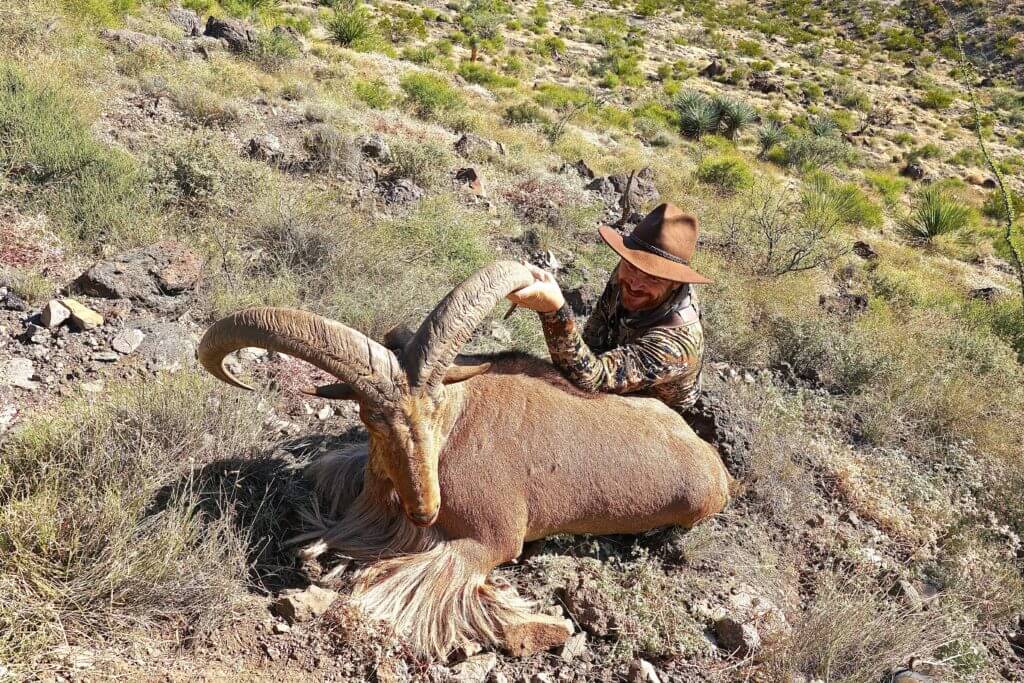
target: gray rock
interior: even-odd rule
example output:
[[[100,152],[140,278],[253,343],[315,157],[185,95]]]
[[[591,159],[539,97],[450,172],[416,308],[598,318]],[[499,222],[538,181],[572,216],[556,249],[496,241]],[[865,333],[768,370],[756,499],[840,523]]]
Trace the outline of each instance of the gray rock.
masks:
[[[598,295],[589,287],[585,285],[580,287],[563,291],[565,299],[569,306],[576,315],[586,316],[591,313],[598,299]]]
[[[922,180],[929,176],[928,170],[926,168],[920,161],[910,161],[901,169],[900,174],[913,180]]]
[[[258,36],[255,28],[240,20],[221,18],[209,16],[206,24],[204,35],[225,41],[229,48],[236,52],[246,52],[251,50]]]
[[[565,661],[571,661],[584,653],[587,649],[587,641],[585,632],[580,632],[570,637],[562,647],[560,653],[560,657]]]
[[[629,683],[661,683],[656,669],[653,664],[643,659],[636,659],[631,663],[628,675],[628,679]]]
[[[12,386],[28,390],[35,390],[38,386],[37,382],[33,380],[35,373],[34,364],[32,360],[25,358],[12,358],[0,364],[0,385]]]
[[[11,291],[4,291],[0,297],[0,308],[7,310],[19,312],[27,312],[30,308],[27,302],[17,294]]]
[[[544,672],[533,674],[530,680],[531,683],[556,683],[554,678],[551,674]]]
[[[620,217],[622,211],[621,207],[622,197],[629,183],[629,174],[617,174],[609,176],[594,178],[585,188],[597,194],[605,205],[608,216]],[[646,205],[656,203],[660,197],[659,193],[654,183],[654,171],[649,167],[645,167],[635,174],[629,190],[628,204],[634,211]],[[637,215],[633,222],[642,217]]]
[[[118,353],[111,351],[103,351],[92,354],[92,359],[97,361],[104,362],[116,362],[120,357]]]
[[[384,181],[378,184],[377,188],[377,192],[386,204],[404,204],[413,202],[418,200],[425,195],[425,191],[409,179],[403,178],[401,179]]]
[[[101,38],[114,44],[119,45],[130,51],[134,51],[144,46],[155,46],[171,53],[175,52],[176,46],[172,42],[162,37],[124,29],[104,29],[99,34]]]
[[[485,683],[489,674],[497,664],[497,656],[492,652],[487,653],[470,657],[453,668],[451,681],[461,683]]]
[[[583,159],[580,159],[574,163],[564,163],[558,168],[558,173],[563,174],[575,174],[584,179],[591,180],[595,178],[595,174],[591,168],[587,165]]]
[[[169,322],[149,322],[135,321],[135,325],[145,333],[145,338],[136,351],[137,355],[144,360],[148,369],[152,371],[175,371],[194,358],[197,343],[195,338],[186,331],[180,324]]]
[[[924,607],[924,602],[919,591],[906,579],[900,579],[896,587],[899,593],[903,598],[910,610],[914,612],[920,612]]]
[[[487,139],[475,134],[466,132],[455,142],[454,147],[455,151],[461,156],[468,158],[479,158],[490,159],[496,156],[501,156],[505,155],[505,151],[504,147],[501,143]]]
[[[355,145],[359,148],[362,155],[368,158],[387,163],[392,159],[392,154],[389,146],[383,136],[377,132],[357,135],[354,140]]]
[[[111,347],[116,351],[122,354],[130,354],[136,351],[146,336],[140,329],[124,329],[116,334],[111,343]]]
[[[1003,296],[1011,294],[1007,288],[996,285],[988,286],[971,289],[968,293],[969,298],[984,301],[991,303]]]
[[[250,138],[246,145],[246,153],[250,158],[261,161],[270,162],[275,162],[280,161],[283,157],[283,150],[279,138],[275,135],[269,132]]]
[[[715,623],[715,633],[720,647],[725,650],[743,656],[755,651],[761,646],[761,638],[755,625],[738,619],[730,615],[718,619]]]
[[[202,24],[200,18],[194,11],[179,7],[173,7],[169,9],[168,14],[170,21],[182,29],[186,37],[199,37],[202,33]]]
[[[337,592],[319,587],[314,584],[305,589],[285,591],[273,604],[271,608],[274,613],[292,623],[309,621],[325,613],[331,605],[339,596]]]
[[[132,250],[95,264],[73,282],[71,290],[99,298],[126,299],[165,311],[172,310],[181,303],[173,298],[193,289],[201,276],[202,261],[198,255],[180,243],[173,240],[167,240],[144,248]]]
[[[51,329],[57,327],[69,319],[71,315],[71,311],[59,301],[55,300],[51,300],[45,305],[40,314],[40,320],[43,326]]]

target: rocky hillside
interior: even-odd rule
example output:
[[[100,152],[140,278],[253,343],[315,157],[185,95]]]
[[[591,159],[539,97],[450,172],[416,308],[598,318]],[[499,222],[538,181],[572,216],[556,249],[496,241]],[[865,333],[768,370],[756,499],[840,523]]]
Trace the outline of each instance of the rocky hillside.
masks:
[[[1024,319],[1012,248],[1024,249],[1020,228],[1006,241],[1006,206],[980,148],[943,15],[921,3],[663,0],[417,2],[330,0],[0,0],[0,680],[658,681],[1024,681],[1024,548]],[[253,397],[215,384],[194,362],[195,343],[212,319],[245,306],[271,303],[317,311],[377,337],[396,323],[417,324],[452,285],[495,258],[526,258],[555,272],[577,314],[587,315],[616,260],[595,234],[602,221],[627,229],[660,201],[672,201],[702,218],[698,268],[716,280],[700,292],[708,340],[707,391],[724,430],[719,447],[742,488],[726,512],[690,532],[666,530],[639,537],[557,537],[496,572],[546,612],[572,620],[576,634],[563,648],[524,659],[467,648],[443,662],[420,660],[384,625],[367,621],[347,604],[346,580],[324,581],[320,565],[299,563],[285,541],[300,529],[299,509],[310,499],[302,469],[326,450],[366,437],[352,405],[307,398],[296,390],[318,377],[294,358],[245,349],[233,362],[265,389]],[[982,138],[1010,194],[1011,213],[1024,214],[1024,92],[1018,89],[1021,15],[1010,6],[978,2],[953,6],[977,73]],[[476,332],[473,349],[546,352],[535,315],[499,311]]]

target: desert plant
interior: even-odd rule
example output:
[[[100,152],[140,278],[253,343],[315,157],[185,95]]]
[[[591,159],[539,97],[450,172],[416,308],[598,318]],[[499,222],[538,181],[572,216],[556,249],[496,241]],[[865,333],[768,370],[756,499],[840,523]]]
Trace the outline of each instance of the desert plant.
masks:
[[[344,172],[350,170],[357,164],[360,157],[360,153],[351,140],[329,124],[316,124],[306,133],[303,143],[308,154],[310,166],[314,169],[323,172]]]
[[[492,88],[497,87],[503,87],[508,88],[515,87],[518,81],[514,78],[503,75],[491,68],[479,62],[474,62],[463,62],[459,67],[458,72],[464,79],[470,83],[484,85]]]
[[[747,163],[740,157],[729,155],[705,157],[699,164],[696,171],[697,178],[704,182],[714,186],[723,193],[733,193],[739,190],[750,186],[753,182],[753,173]]]
[[[950,91],[944,88],[937,86],[933,86],[926,89],[921,98],[920,103],[922,107],[941,111],[949,108],[955,100],[954,94]]]
[[[283,30],[261,31],[256,40],[252,42],[247,55],[265,70],[271,72],[278,71],[300,55],[300,45]]]
[[[920,191],[915,198],[911,212],[902,220],[902,228],[910,239],[928,241],[938,236],[960,231],[969,227],[973,222],[973,211],[942,188],[929,187]]]
[[[386,109],[391,106],[395,99],[395,95],[388,86],[386,82],[381,79],[373,80],[357,80],[353,83],[353,87],[356,97],[374,109]]]
[[[867,227],[879,227],[882,221],[882,210],[854,183],[839,181],[824,173],[813,173],[807,181],[802,198],[802,203],[806,214],[814,216],[824,216],[826,221],[832,215],[845,225],[859,225]]]
[[[336,42],[340,45],[357,49],[371,45],[377,36],[372,17],[365,8],[357,6],[349,10],[337,9],[324,26]]]
[[[770,120],[760,126],[757,133],[759,148],[758,158],[764,158],[768,151],[785,140],[786,134],[782,125],[778,121]]]
[[[813,116],[808,121],[807,127],[812,135],[820,137],[828,137],[837,135],[839,131],[839,127],[834,119],[828,116]]]
[[[524,101],[507,106],[503,114],[503,120],[510,125],[539,125],[550,124],[552,120],[549,114],[536,104],[528,101]]]
[[[692,91],[686,91],[677,96],[673,104],[678,113],[680,130],[684,136],[697,139],[706,134],[717,132],[720,122],[720,117],[718,109],[713,101],[703,94]]]
[[[768,159],[787,165],[820,168],[826,166],[851,162],[855,157],[854,152],[850,145],[837,136],[824,136],[809,134],[805,134],[790,138],[780,147],[766,155]]]
[[[438,184],[442,177],[447,177],[448,168],[455,164],[451,153],[448,148],[432,142],[421,142],[411,143],[397,142],[391,146],[392,158],[390,168],[390,175],[394,178],[406,178],[411,180],[421,187],[428,188]]]
[[[1024,217],[1024,194],[1012,190],[1008,192],[1009,202],[1005,201],[1001,192],[996,189],[987,196],[982,209],[985,215],[999,221],[1006,221],[1007,217],[1007,205],[1009,205],[1013,215],[1014,220]]]
[[[471,0],[459,16],[459,22],[471,50],[470,62],[477,61],[481,47],[495,46],[502,41],[501,29],[512,8],[503,0]]]
[[[406,95],[408,101],[420,117],[429,118],[444,112],[449,112],[461,109],[464,105],[464,100],[458,91],[445,80],[438,76],[424,72],[413,72],[401,77],[400,86]]]
[[[748,103],[721,96],[716,96],[713,101],[718,111],[719,124],[722,134],[729,139],[734,139],[741,129],[757,120],[757,111]]]

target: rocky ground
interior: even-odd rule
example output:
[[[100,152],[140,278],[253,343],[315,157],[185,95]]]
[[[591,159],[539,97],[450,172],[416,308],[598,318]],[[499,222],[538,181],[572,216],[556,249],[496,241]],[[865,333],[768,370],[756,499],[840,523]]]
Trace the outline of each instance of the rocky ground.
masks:
[[[481,36],[478,67],[470,66],[469,4],[186,2],[184,7],[128,2],[0,2],[0,170],[0,680],[571,681],[835,681],[1024,680],[1024,579],[1020,571],[1023,342],[1012,256],[992,204],[997,179],[979,154],[950,52],[925,43],[943,31],[888,4],[858,12],[824,3],[531,3],[502,13],[499,35]],[[298,389],[328,380],[289,356],[247,348],[231,361],[264,389],[253,399],[215,385],[195,366],[195,344],[211,320],[247,304],[295,305],[333,316],[378,337],[394,323],[417,324],[448,287],[494,258],[526,258],[557,274],[577,315],[587,316],[613,263],[594,231],[600,221],[626,229],[666,199],[700,214],[704,227],[700,267],[717,281],[701,292],[709,341],[706,403],[723,436],[717,446],[741,487],[727,511],[693,531],[659,530],[642,537],[552,538],[495,572],[546,613],[572,621],[573,638],[554,651],[519,659],[469,646],[442,663],[418,658],[386,625],[367,622],[348,605],[346,580],[324,581],[322,565],[301,565],[284,541],[299,529],[298,509],[309,500],[301,469],[320,453],[366,437],[353,405],[306,397]],[[989,67],[978,79],[987,144],[1010,191],[1021,192],[1023,94]],[[733,98],[753,106],[758,120],[735,135],[687,135],[676,98],[689,91]],[[828,194],[828,236],[806,248],[820,261],[779,273],[763,237],[798,241],[778,215],[811,215],[814,197]],[[478,330],[469,349],[545,351],[533,316],[499,311]],[[969,216],[961,226],[923,241],[905,228],[928,187],[943,188]],[[337,17],[365,16],[374,34],[343,41]],[[819,138],[840,155],[793,162],[799,145]],[[774,218],[748,224],[750,208],[775,202]],[[774,119],[787,136],[766,145],[762,126]]]

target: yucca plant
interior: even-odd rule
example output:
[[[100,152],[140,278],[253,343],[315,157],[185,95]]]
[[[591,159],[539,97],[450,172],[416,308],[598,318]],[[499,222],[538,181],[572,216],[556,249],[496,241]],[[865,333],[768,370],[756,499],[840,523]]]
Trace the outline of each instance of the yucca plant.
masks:
[[[722,96],[714,97],[713,103],[718,111],[720,127],[724,136],[730,139],[734,139],[741,129],[757,120],[757,111],[747,103]]]
[[[363,7],[357,7],[351,10],[337,10],[328,23],[326,27],[336,42],[345,47],[354,47],[369,42],[375,35],[376,28],[369,13]]]
[[[838,127],[836,123],[832,118],[824,116],[813,116],[808,123],[808,128],[813,135],[819,137],[830,137],[838,132]]]
[[[786,136],[782,125],[778,121],[769,120],[758,128],[757,135],[758,143],[760,147],[758,158],[763,158],[772,147],[783,142]]]
[[[917,194],[911,213],[902,221],[902,226],[908,237],[915,240],[928,241],[935,237],[963,230],[971,225],[974,217],[971,209],[940,188],[930,187],[922,190]]]
[[[718,108],[710,98],[698,92],[686,91],[677,96],[674,103],[674,107],[678,113],[680,130],[683,135],[690,138],[699,138],[706,134],[717,132],[720,124],[720,116]]]

